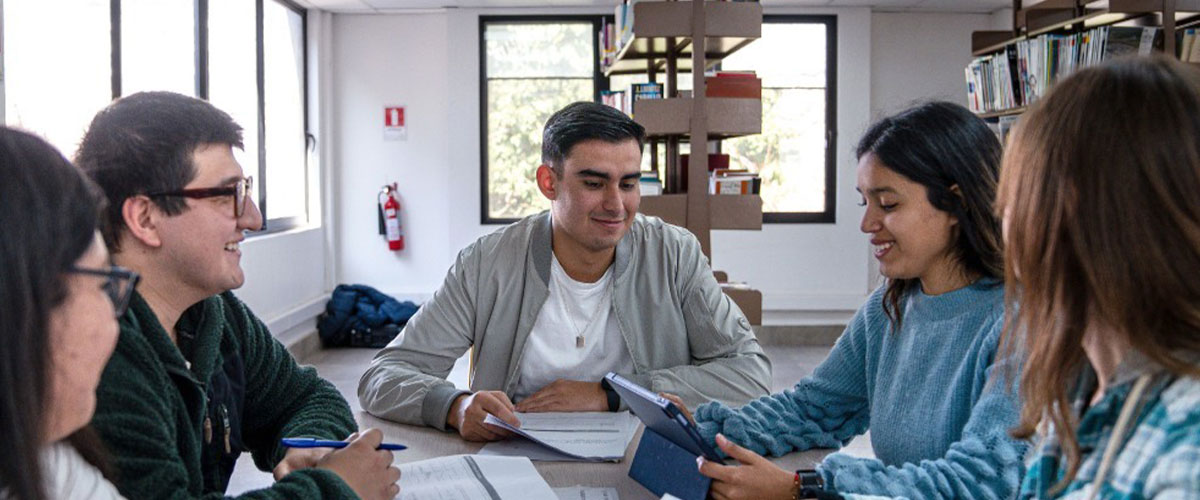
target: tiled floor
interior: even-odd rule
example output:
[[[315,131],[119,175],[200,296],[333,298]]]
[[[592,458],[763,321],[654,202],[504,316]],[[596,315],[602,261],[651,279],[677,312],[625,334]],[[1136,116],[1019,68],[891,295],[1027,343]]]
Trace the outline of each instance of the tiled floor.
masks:
[[[360,411],[357,394],[358,380],[375,353],[375,349],[334,349],[320,351],[305,362],[316,367],[321,376],[332,382],[345,397],[354,411]],[[764,349],[772,362],[773,370],[772,392],[778,392],[790,387],[797,381],[806,376],[828,355],[831,347],[781,344],[764,342]],[[269,486],[272,481],[271,475],[257,470],[248,455],[240,459],[226,494],[234,495],[248,490]],[[855,440],[843,451],[858,456],[872,456],[868,435]],[[467,363],[465,357],[458,362],[448,378],[460,387],[467,387]]]

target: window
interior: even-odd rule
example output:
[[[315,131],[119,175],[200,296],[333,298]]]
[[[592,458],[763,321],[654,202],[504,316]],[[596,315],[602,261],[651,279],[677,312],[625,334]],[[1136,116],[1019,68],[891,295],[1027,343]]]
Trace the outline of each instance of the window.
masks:
[[[73,3],[67,10],[55,2],[13,1],[3,2],[3,55],[4,123],[38,133],[68,157],[72,156],[93,116],[112,100],[112,74],[109,0],[84,0]]]
[[[265,1],[263,21],[263,81],[265,144],[265,171],[262,176],[266,194],[264,205],[268,202],[272,220],[280,222],[287,219],[301,223],[307,221],[308,189],[306,173],[305,56],[304,18],[301,11],[273,1]]]
[[[535,186],[534,171],[540,164],[542,127],[552,113],[572,102],[597,100],[599,89],[597,39],[600,17],[482,17],[480,21],[482,134],[482,223],[506,223],[548,208],[548,203]]]
[[[732,168],[745,168],[758,173],[762,178],[764,222],[834,222],[836,194],[835,138],[836,122],[836,18],[832,16],[764,16],[762,37],[726,58],[720,66],[728,70],[755,70],[763,82],[763,121],[762,134],[726,140],[721,143],[722,152],[729,154]]]
[[[259,187],[258,202],[271,231],[282,231],[308,222],[309,190],[306,141],[305,36],[304,10],[288,0],[196,0],[166,3],[159,0],[78,0],[65,10],[51,2],[3,2],[4,92],[5,123],[40,134],[69,157],[74,153],[92,117],[115,97],[147,90],[167,90],[207,99],[232,116],[244,130],[244,150],[234,154]]]
[[[243,127],[243,150],[234,149],[235,157],[246,173],[255,173],[255,187],[261,194],[263,183],[260,173],[259,148],[258,93],[247,90],[257,88],[257,51],[251,49],[257,44],[256,3],[243,0],[209,0],[208,25],[222,28],[209,30],[208,45],[208,96],[211,103],[230,114],[237,123]],[[262,197],[258,196],[261,208]]]
[[[196,61],[195,8],[192,2],[164,2],[160,0],[120,0],[120,69],[121,81],[120,94],[124,96],[143,91],[163,90],[197,97]]]
[[[540,164],[541,128],[551,113],[574,100],[598,99],[598,91],[627,89],[631,83],[646,82],[646,75],[615,75],[608,79],[600,75],[595,53],[599,18],[526,18],[494,17],[481,19],[482,193],[482,223],[506,223],[544,209],[548,204],[537,190],[532,172]],[[836,198],[836,16],[765,16],[762,37],[726,58],[719,67],[728,70],[755,70],[763,82],[763,115],[762,134],[721,141],[720,149],[731,156],[731,167],[757,171],[762,178],[763,222],[834,222]],[[679,90],[689,90],[693,79],[688,72],[677,75]],[[651,148],[646,149],[642,166],[649,169]],[[682,154],[688,151],[687,143],[681,145]],[[657,148],[661,158],[665,148]]]

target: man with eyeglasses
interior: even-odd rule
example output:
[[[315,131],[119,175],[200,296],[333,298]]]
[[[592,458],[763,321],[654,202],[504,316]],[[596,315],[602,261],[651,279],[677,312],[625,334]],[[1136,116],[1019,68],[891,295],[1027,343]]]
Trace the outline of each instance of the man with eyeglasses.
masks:
[[[383,436],[376,430],[358,433],[343,450],[282,448],[280,438],[295,436],[340,440],[356,431],[356,423],[342,395],[310,367],[301,368],[252,312],[230,292],[244,284],[240,245],[246,233],[262,227],[262,215],[252,199],[253,183],[234,157],[232,147],[242,148],[241,129],[229,115],[198,99],[167,92],[146,92],[122,98],[97,114],[77,152],[76,163],[104,190],[109,200],[103,232],[114,262],[141,275],[141,282],[128,294],[128,311],[120,318],[121,334],[97,391],[97,409],[93,422],[116,461],[120,493],[130,498],[191,498],[224,493],[235,463],[242,451],[250,451],[259,469],[272,469],[277,482],[270,488],[253,492],[256,498],[393,498],[397,492],[398,470],[391,466],[390,452],[375,450]]]

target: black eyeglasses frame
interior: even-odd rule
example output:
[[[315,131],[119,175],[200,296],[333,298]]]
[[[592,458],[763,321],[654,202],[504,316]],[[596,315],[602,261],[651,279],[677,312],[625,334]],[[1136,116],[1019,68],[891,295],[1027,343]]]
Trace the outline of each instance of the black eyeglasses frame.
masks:
[[[129,269],[114,265],[106,269],[95,269],[73,266],[69,268],[67,272],[103,277],[107,279],[105,290],[109,297],[114,309],[115,316],[119,318],[124,315],[128,307],[135,289],[140,279],[140,275],[136,272]],[[127,283],[123,288],[122,283]]]
[[[146,193],[145,196],[152,198],[173,197],[171,196],[199,199],[223,196],[232,196],[234,200],[234,217],[239,218],[245,213],[247,201],[253,189],[253,176],[249,176],[239,179],[236,185],[206,188],[180,189],[182,190]]]

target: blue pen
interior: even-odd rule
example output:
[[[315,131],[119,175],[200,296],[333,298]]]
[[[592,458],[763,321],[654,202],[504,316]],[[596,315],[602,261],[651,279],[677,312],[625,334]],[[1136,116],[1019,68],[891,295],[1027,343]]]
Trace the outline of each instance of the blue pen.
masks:
[[[312,438],[283,438],[281,441],[282,445],[291,448],[343,448],[350,443],[343,441],[320,440]],[[397,451],[407,449],[406,445],[387,443],[381,443],[377,449]]]

